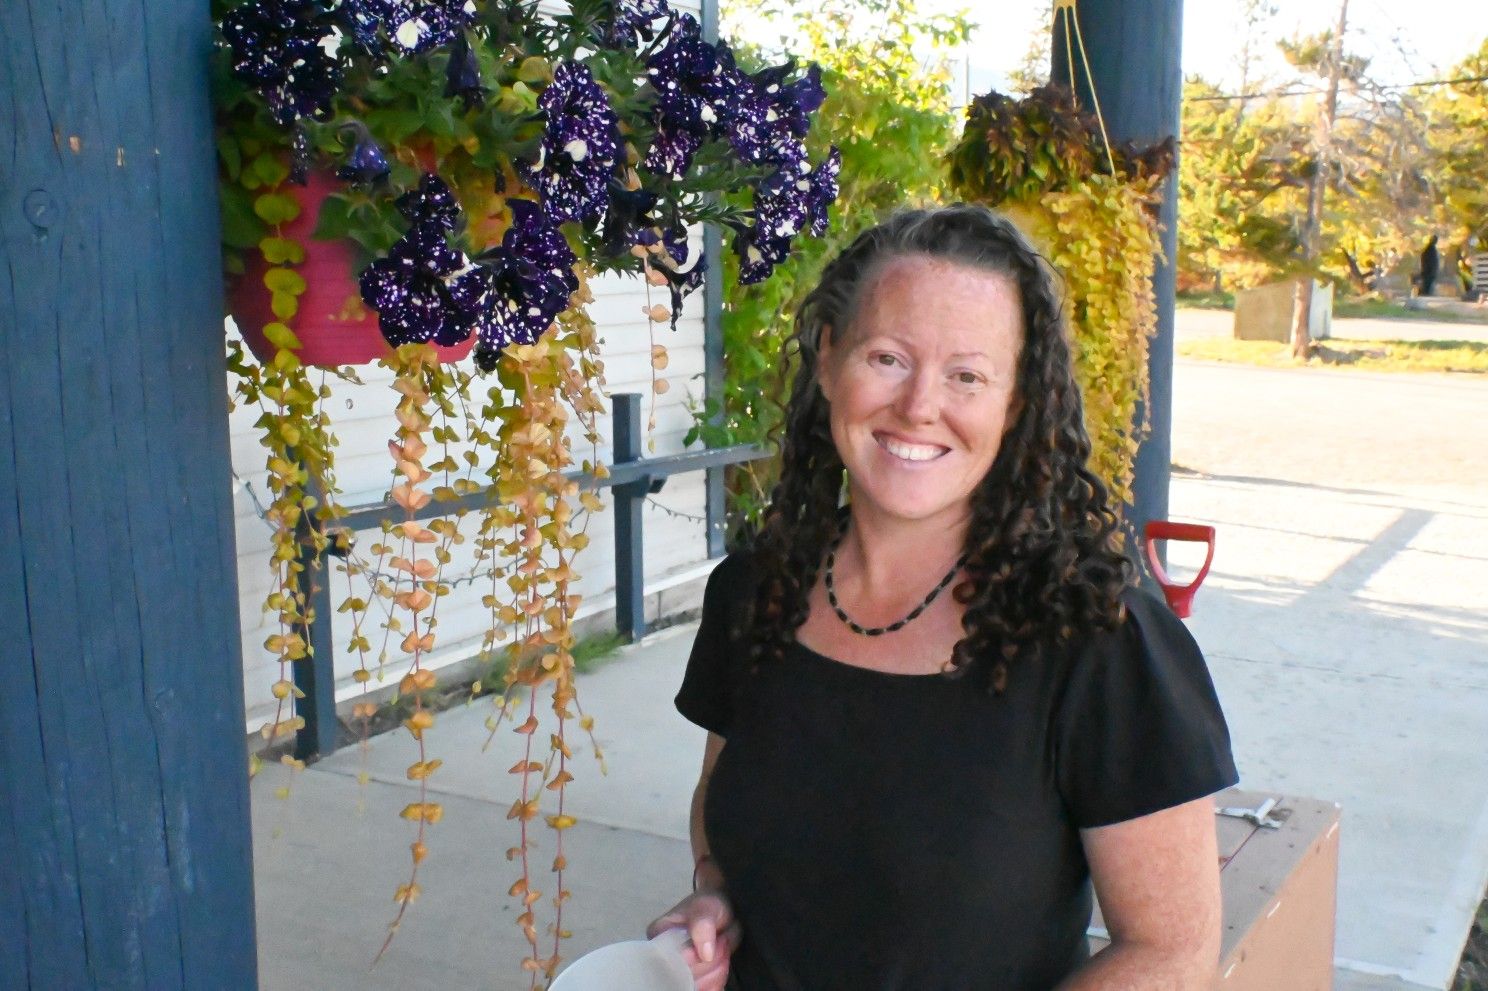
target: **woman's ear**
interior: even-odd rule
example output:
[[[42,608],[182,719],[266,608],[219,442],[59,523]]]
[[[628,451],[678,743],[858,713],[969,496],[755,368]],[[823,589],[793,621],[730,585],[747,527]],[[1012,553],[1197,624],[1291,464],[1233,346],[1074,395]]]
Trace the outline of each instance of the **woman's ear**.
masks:
[[[1004,419],[1002,435],[1004,439],[1017,423],[1024,409],[1024,402],[1020,392],[1015,391],[1010,398],[1007,412]]]
[[[817,384],[824,398],[830,403],[835,373],[835,364],[833,360],[833,329],[831,325],[823,323],[818,340],[816,371]]]

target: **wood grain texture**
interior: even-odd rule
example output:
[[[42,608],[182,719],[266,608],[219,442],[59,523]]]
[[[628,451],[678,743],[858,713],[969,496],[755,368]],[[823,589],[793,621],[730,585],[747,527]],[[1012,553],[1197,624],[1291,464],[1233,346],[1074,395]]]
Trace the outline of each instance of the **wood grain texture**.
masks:
[[[7,551],[0,575],[0,848],[17,854],[0,858],[0,987],[253,987],[256,969],[228,454],[216,201],[206,64],[211,30],[206,4],[174,0],[12,0],[0,6],[0,82],[8,96],[0,122],[0,539]]]

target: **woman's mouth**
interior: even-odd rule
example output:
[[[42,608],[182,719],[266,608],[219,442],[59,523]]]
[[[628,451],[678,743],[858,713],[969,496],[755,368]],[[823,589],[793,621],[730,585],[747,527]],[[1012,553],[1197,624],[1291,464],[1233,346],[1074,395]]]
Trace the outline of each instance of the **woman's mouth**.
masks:
[[[947,453],[949,449],[940,445],[912,443],[881,434],[874,434],[875,439],[882,448],[895,457],[905,461],[922,462],[933,460]]]

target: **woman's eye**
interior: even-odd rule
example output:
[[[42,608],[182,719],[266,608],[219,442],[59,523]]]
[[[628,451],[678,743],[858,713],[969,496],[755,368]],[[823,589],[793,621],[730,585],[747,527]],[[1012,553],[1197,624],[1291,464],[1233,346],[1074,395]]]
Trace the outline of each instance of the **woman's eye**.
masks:
[[[978,385],[981,380],[977,373],[966,371],[956,373],[955,378],[959,384],[968,385]]]
[[[893,354],[881,353],[873,356],[874,363],[884,366],[891,366],[897,363],[897,360]]]

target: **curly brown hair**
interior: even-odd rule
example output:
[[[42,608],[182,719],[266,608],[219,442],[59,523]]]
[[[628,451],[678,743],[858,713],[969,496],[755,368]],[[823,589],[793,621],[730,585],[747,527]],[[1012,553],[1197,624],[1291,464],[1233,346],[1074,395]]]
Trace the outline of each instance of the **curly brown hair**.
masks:
[[[971,494],[972,512],[965,545],[967,577],[955,587],[954,596],[965,607],[962,636],[945,671],[955,677],[980,666],[990,691],[1003,692],[1012,660],[1094,629],[1115,627],[1122,617],[1121,593],[1134,582],[1135,567],[1117,545],[1119,522],[1102,481],[1086,467],[1090,449],[1055,272],[1009,220],[981,205],[900,211],[860,236],[825,268],[820,283],[800,305],[788,351],[797,365],[783,424],[781,475],[751,550],[759,581],[750,624],[754,661],[780,656],[808,616],[808,597],[837,532],[844,466],[830,435],[829,406],[816,382],[822,328],[850,330],[856,308],[874,274],[888,260],[904,256],[924,256],[1006,276],[1018,289],[1025,330],[1015,383],[1022,404],[985,478]]]

